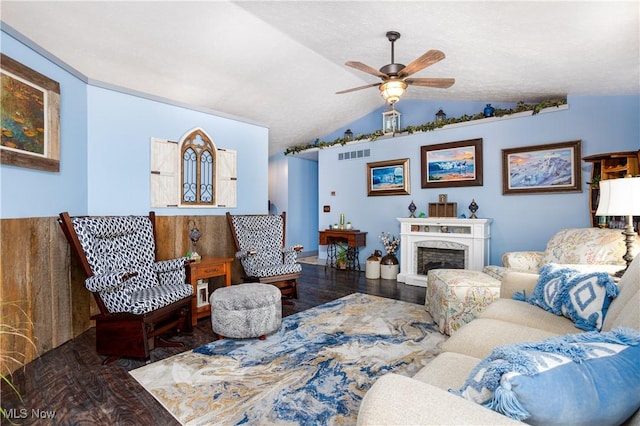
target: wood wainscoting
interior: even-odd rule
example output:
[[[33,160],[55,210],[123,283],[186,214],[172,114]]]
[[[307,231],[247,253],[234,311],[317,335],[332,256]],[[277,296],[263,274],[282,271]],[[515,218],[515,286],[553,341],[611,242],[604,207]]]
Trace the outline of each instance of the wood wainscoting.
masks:
[[[11,372],[33,359],[79,335],[96,324],[89,318],[98,311],[92,295],[84,286],[85,277],[63,234],[56,217],[36,217],[38,218],[0,219],[0,323],[19,329],[33,343],[1,330],[0,341],[4,359],[12,356],[17,362],[8,361],[0,366],[0,371],[4,374]],[[156,215],[157,257],[161,260],[182,256],[193,248],[188,236],[189,221],[193,220],[203,234],[196,248],[200,255],[233,257],[235,252],[232,237],[225,216],[164,216]],[[239,262],[234,262],[232,269],[232,282],[240,282],[241,270]],[[213,283],[215,287],[224,283]]]

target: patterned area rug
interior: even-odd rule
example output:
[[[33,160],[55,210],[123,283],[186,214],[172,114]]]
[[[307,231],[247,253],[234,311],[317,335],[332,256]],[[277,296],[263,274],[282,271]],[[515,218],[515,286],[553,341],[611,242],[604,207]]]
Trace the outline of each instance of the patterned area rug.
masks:
[[[338,425],[355,424],[360,401],[366,392],[379,376],[389,372],[411,376],[440,352],[444,339],[423,306],[379,297],[357,293],[285,318],[279,331],[261,341],[257,339],[241,340],[224,339],[134,370],[129,373],[166,408],[182,424],[263,424]]]

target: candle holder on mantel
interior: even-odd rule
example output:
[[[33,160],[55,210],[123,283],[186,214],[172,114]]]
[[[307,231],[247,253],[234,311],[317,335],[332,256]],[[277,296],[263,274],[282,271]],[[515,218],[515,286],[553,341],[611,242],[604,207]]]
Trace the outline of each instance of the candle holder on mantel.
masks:
[[[472,201],[468,208],[471,212],[472,213],[470,217],[470,219],[477,219],[476,213],[479,208],[478,204],[475,201],[475,199],[472,199]]]

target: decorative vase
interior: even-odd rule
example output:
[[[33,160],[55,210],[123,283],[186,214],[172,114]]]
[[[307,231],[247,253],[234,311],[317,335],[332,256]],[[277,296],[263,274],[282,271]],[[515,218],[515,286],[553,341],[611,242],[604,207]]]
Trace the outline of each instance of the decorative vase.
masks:
[[[381,278],[384,279],[396,280],[399,272],[399,263],[397,257],[393,254],[388,254],[383,256],[380,262],[380,270]]]
[[[492,104],[486,104],[486,106],[484,109],[483,113],[485,117],[491,117],[494,115],[495,109],[490,105]]]
[[[367,279],[379,279],[381,270],[380,260],[381,258],[376,255],[375,251],[371,256],[367,258],[366,263],[365,271],[365,275]]]

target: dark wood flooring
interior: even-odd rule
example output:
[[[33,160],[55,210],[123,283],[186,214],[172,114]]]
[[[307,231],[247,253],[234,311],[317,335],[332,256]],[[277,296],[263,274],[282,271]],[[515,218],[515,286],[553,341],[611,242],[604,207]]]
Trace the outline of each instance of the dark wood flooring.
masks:
[[[3,382],[1,387],[0,406],[9,412],[13,423],[28,425],[180,425],[177,421],[148,393],[129,375],[129,371],[145,365],[145,360],[123,359],[101,366],[102,358],[95,353],[95,329],[92,328],[76,338],[45,354],[14,373],[13,382],[20,392],[23,401]],[[303,270],[299,285],[299,298],[291,305],[284,305],[282,314],[286,316],[334,300],[355,292],[365,293],[420,304],[424,303],[425,289],[388,280],[367,280],[363,272],[338,271],[317,265],[303,264]],[[185,348],[158,348],[152,352],[151,362],[166,358],[214,340],[209,318],[202,318],[192,334],[176,336],[171,339],[185,343]],[[2,424],[11,424],[7,419],[2,418]]]

